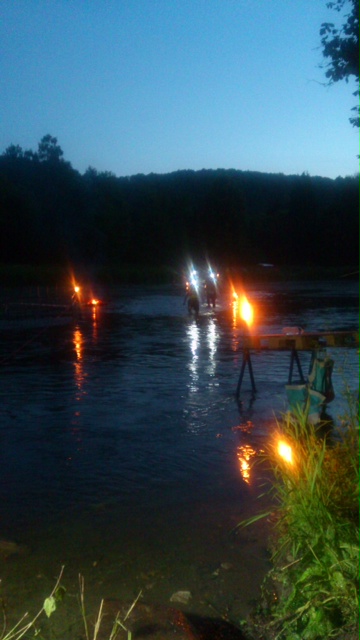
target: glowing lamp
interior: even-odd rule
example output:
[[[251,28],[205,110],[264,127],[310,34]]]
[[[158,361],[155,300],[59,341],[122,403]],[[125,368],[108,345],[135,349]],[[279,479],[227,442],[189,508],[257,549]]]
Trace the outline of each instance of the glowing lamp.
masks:
[[[286,462],[291,465],[295,464],[294,463],[292,451],[291,447],[285,442],[280,440],[278,444],[277,449],[279,456]]]
[[[240,304],[240,315],[241,317],[249,327],[253,324],[253,320],[254,316],[253,309],[252,305],[250,304],[245,295],[246,294],[242,294]]]

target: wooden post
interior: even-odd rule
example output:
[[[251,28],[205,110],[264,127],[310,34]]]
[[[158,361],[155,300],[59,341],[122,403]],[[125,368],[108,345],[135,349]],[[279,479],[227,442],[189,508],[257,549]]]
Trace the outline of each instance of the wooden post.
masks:
[[[252,388],[253,393],[256,393],[255,381],[254,378],[251,360],[250,356],[250,352],[248,348],[243,348],[243,359],[238,382],[236,392],[236,398],[239,399],[241,387],[246,365],[248,365],[250,377]]]
[[[300,362],[298,353],[295,347],[293,347],[291,351],[290,366],[288,384],[292,384],[292,379],[294,362],[296,362],[298,369],[298,370],[300,377],[300,381],[303,385],[306,382],[303,374],[301,364]]]

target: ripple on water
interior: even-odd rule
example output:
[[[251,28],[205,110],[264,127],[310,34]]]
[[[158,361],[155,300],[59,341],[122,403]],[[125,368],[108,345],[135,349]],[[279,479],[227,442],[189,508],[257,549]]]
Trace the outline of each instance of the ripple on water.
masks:
[[[157,575],[152,598],[166,600],[169,591],[192,586],[199,594],[192,607],[200,609],[201,594],[212,587],[211,571],[200,581],[196,566],[231,561],[237,569],[240,555],[244,566],[254,567],[254,549],[243,557],[249,543],[244,537],[242,550],[226,536],[241,514],[253,509],[260,481],[249,469],[249,463],[259,454],[274,430],[274,415],[286,410],[285,385],[288,381],[290,354],[285,352],[261,352],[250,354],[258,393],[254,399],[247,370],[244,375],[240,404],[235,403],[235,391],[242,361],[242,352],[237,349],[242,328],[236,326],[230,307],[223,298],[215,312],[204,309],[198,324],[187,317],[181,295],[157,288],[112,291],[113,300],[94,317],[43,329],[29,326],[1,332],[0,345],[4,359],[0,373],[2,404],[0,419],[0,511],[3,530],[1,537],[12,536],[33,548],[33,571],[69,560],[74,568],[83,564],[95,572],[90,586],[95,594],[101,592],[100,581],[110,595],[124,594],[142,582],[136,557]],[[358,328],[358,301],[356,284],[349,283],[344,287],[305,285],[252,291],[258,310],[257,332],[279,332],[284,325],[302,326],[309,330]],[[346,380],[354,391],[358,388],[358,352],[354,349],[334,349],[331,353],[335,360],[333,379],[336,397],[328,409],[335,420],[345,407],[342,389]],[[245,607],[249,594],[239,585],[240,608]],[[305,373],[308,369],[309,353],[303,352],[299,356]],[[266,564],[264,556],[253,573],[258,579]],[[125,564],[126,572],[113,573],[113,566]],[[235,584],[228,577],[228,599]],[[251,593],[255,594],[258,583],[255,579]]]

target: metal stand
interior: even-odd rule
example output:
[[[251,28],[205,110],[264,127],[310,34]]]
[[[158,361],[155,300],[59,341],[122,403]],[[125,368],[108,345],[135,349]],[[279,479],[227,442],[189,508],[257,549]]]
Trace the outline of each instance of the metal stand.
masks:
[[[292,384],[292,378],[293,372],[294,362],[296,362],[298,370],[300,377],[300,381],[303,385],[306,381],[303,374],[301,365],[297,350],[293,347],[291,351],[290,366],[288,384]]]
[[[250,355],[250,352],[248,348],[244,348],[243,353],[243,359],[240,373],[236,391],[236,398],[238,399],[240,395],[241,386],[246,366],[248,365],[250,377],[252,388],[253,393],[256,393],[255,383]]]

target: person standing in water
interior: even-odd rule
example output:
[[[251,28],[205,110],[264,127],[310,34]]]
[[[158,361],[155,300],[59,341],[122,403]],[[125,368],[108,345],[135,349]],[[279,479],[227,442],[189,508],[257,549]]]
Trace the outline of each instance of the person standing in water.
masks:
[[[199,316],[200,302],[198,293],[194,285],[189,285],[189,286],[186,292],[184,300],[184,305],[187,301],[187,307],[189,314],[194,313],[196,320]]]
[[[205,285],[206,299],[208,307],[212,306],[214,309],[216,305],[217,292],[216,291],[216,285],[213,278],[212,277],[208,277],[205,281]]]

